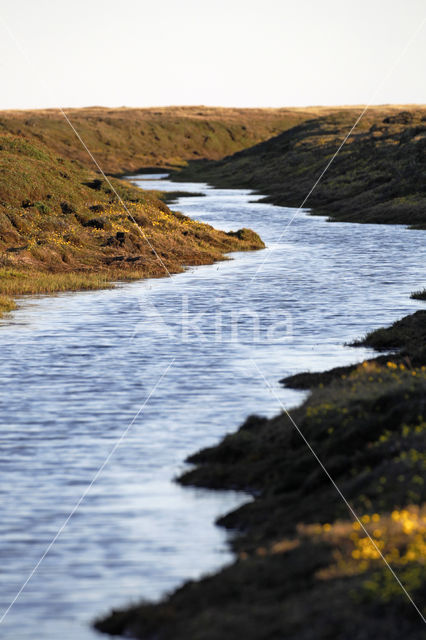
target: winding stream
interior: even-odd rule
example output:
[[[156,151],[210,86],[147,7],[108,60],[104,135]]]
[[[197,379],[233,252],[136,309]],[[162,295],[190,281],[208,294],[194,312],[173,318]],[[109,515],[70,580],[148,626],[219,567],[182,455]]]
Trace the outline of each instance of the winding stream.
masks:
[[[224,230],[250,227],[257,231],[269,247],[264,251],[234,254],[230,261],[190,269],[176,276],[118,285],[117,289],[25,298],[14,313],[2,318],[0,332],[1,445],[0,582],[0,611],[6,608],[132,419],[146,403],[82,503],[2,623],[0,635],[17,640],[58,640],[89,640],[99,636],[87,623],[109,609],[142,597],[157,598],[186,579],[217,568],[230,560],[225,533],[213,525],[214,519],[248,498],[242,495],[180,488],[170,480],[182,469],[185,456],[236,429],[249,413],[275,414],[280,406],[261,378],[253,360],[272,383],[282,402],[291,407],[302,399],[304,394],[279,387],[282,376],[308,369],[317,370],[357,361],[370,354],[369,350],[344,347],[344,343],[421,307],[421,303],[409,299],[410,292],[425,284],[426,258],[425,233],[400,227],[335,223],[301,212],[279,241],[279,236],[295,210],[262,203],[247,190],[217,190],[204,185],[171,183],[165,175],[130,178],[145,188],[199,192],[206,195],[180,199],[174,208]],[[255,280],[250,280],[267,257]]]

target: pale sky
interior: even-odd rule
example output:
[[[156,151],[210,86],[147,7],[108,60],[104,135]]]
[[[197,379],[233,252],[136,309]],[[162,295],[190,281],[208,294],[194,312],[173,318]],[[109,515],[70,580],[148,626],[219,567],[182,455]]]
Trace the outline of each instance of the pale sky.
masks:
[[[426,16],[426,0],[355,0],[153,0],[3,0],[0,4],[0,64],[1,76],[0,109],[13,108],[70,107],[94,105],[117,106],[210,105],[251,107],[383,103],[426,103],[426,24],[398,63],[398,58]]]

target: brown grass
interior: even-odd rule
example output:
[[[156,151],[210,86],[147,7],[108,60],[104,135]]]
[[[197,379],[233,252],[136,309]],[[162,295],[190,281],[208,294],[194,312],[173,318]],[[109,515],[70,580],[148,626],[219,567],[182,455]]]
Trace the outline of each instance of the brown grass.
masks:
[[[317,114],[331,112],[327,108],[256,109],[218,108],[196,106],[192,107],[164,107],[145,109],[91,107],[87,108],[66,110],[68,116],[106,173],[115,174],[134,171],[144,167],[183,166],[188,160],[199,158],[218,159],[267,139]],[[36,144],[43,142],[53,153],[78,162],[92,170],[93,163],[61,113],[53,109],[26,111],[0,111],[0,126],[2,131],[22,136]]]
[[[16,308],[16,305],[14,301],[11,297],[4,295],[0,295],[0,318],[3,313],[11,311]]]
[[[111,184],[80,164],[59,156],[46,144],[17,135],[0,133],[0,295],[15,295],[105,287],[111,280],[162,276],[181,271],[187,265],[207,264],[224,258],[226,252],[260,248],[264,246],[259,237],[248,230],[228,234],[174,212],[153,193],[147,192],[115,178],[110,179]],[[10,303],[6,302],[2,306],[7,309]]]

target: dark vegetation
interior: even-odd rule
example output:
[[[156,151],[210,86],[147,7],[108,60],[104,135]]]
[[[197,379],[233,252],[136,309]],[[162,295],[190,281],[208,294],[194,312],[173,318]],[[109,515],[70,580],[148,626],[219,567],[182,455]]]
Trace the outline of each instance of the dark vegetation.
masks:
[[[397,107],[386,106],[369,108],[304,206],[315,208],[314,213],[328,215],[333,220],[353,222],[388,223],[400,223],[426,228],[426,183],[425,179],[426,145],[426,108],[418,106]],[[221,187],[248,187],[259,191],[267,196],[266,200],[282,206],[299,207],[353,125],[361,109],[350,108],[309,120],[255,146],[218,161],[201,160],[190,162],[189,166],[176,173],[177,180],[199,179]]]
[[[158,197],[167,204],[171,204],[176,200],[181,197],[202,197],[206,194],[194,192],[176,191],[168,191],[164,192],[158,193]]]
[[[251,416],[236,434],[229,435],[216,446],[200,451],[188,460],[195,466],[178,480],[181,484],[218,489],[240,489],[252,495],[254,500],[220,519],[218,523],[234,532],[230,541],[238,559],[215,575],[186,584],[157,604],[145,603],[115,612],[96,623],[98,629],[111,634],[127,634],[142,639],[172,640],[216,640],[240,638],[247,640],[304,639],[363,640],[371,637],[418,640],[424,635],[424,623],[387,568],[359,523],[353,517],[285,413],[270,419]],[[420,608],[424,605],[426,593],[425,559],[426,555],[425,465],[426,405],[426,311],[419,311],[387,328],[370,333],[360,343],[381,349],[392,349],[395,353],[346,369],[335,369],[325,377],[310,373],[311,393],[302,406],[290,411],[292,417],[356,512],[379,549]]]
[[[412,293],[411,298],[413,299],[422,300],[426,300],[426,289],[424,289]]]

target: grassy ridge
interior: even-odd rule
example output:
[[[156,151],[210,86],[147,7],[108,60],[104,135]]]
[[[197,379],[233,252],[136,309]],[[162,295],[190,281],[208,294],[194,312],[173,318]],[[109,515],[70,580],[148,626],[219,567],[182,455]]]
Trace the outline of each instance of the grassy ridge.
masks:
[[[421,311],[388,328],[366,336],[365,344],[399,348],[402,352],[381,362],[365,362],[348,373],[334,372],[326,384],[318,381],[307,400],[290,414],[360,518],[362,525],[351,517],[342,500],[285,413],[271,419],[250,417],[236,434],[227,436],[222,442],[189,458],[196,467],[179,479],[182,484],[219,489],[241,489],[253,494],[253,501],[222,518],[220,524],[233,530],[232,545],[238,559],[219,573],[182,586],[158,604],[143,603],[114,613],[95,624],[99,630],[112,634],[125,634],[142,639],[175,640],[218,640],[242,637],[247,640],[310,639],[361,640],[368,637],[421,640],[424,624],[368,539],[364,527],[418,605],[425,605],[426,512],[425,462],[426,311]]]
[[[426,108],[420,106],[390,107],[373,107],[368,110],[311,195],[305,206],[315,208],[315,213],[327,214],[334,220],[354,222],[399,223],[426,227],[426,189],[424,177],[426,150]],[[269,140],[217,162],[201,161],[192,163],[176,175],[177,180],[199,179],[221,187],[250,187],[268,195],[267,200],[282,206],[300,206],[358,117],[361,109],[347,109],[306,121]]]
[[[66,290],[103,287],[111,280],[165,275],[182,270],[184,265],[209,263],[223,258],[224,252],[264,247],[262,241],[252,231],[244,230],[237,235],[228,234],[173,212],[152,193],[141,190],[112,177],[112,186],[77,161],[58,156],[57,152],[39,141],[35,142],[24,137],[0,132],[0,310],[13,309],[13,303],[8,296]],[[115,191],[119,194],[125,205],[118,200]]]
[[[93,171],[93,162],[60,112],[56,110],[2,111],[0,117],[0,311],[13,309],[12,295],[74,289],[103,287],[112,279],[163,275],[181,270],[185,264],[203,264],[222,258],[225,251],[260,248],[264,245],[258,237],[247,232],[238,236],[231,236],[172,213],[156,194],[142,191],[112,177],[113,189]],[[268,138],[318,113],[330,113],[328,108],[300,109],[228,109],[204,107],[178,107],[147,109],[112,109],[94,107],[66,111],[69,118],[105,172],[111,174],[129,173],[144,167],[183,166],[189,159],[200,157],[217,159]],[[129,215],[119,203],[114,188],[125,202]]]
[[[182,166],[190,159],[199,158],[218,159],[248,147],[273,136],[319,113],[329,113],[329,108],[286,109],[232,109],[205,107],[165,107],[153,109],[111,109],[99,107],[67,110],[67,115],[106,173],[117,174],[134,171],[144,167]],[[0,111],[0,132],[23,136],[30,141],[46,145],[50,150],[63,158],[77,160],[86,167],[93,168],[91,160],[62,114],[56,110],[34,111]]]

